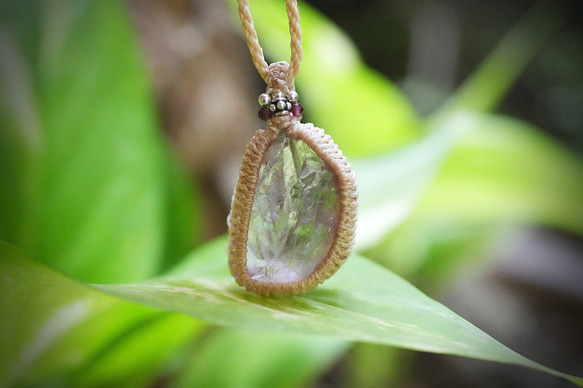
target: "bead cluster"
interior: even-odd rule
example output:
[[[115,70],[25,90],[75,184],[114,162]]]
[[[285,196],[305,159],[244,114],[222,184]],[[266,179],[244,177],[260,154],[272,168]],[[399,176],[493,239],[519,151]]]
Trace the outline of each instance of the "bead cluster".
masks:
[[[268,94],[264,93],[259,96],[259,103],[262,107],[258,113],[259,118],[265,121],[270,119],[275,116],[291,114],[292,116],[297,117],[301,115],[303,111],[303,107],[298,102],[299,95],[294,91],[292,91],[287,96],[280,92],[273,94]]]

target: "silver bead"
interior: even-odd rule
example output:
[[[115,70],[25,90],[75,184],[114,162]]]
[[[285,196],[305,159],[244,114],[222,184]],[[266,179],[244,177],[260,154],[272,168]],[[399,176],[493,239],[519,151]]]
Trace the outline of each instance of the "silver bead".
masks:
[[[281,100],[277,102],[277,109],[281,110],[285,110],[286,106],[286,102],[282,100]]]
[[[299,100],[299,96],[297,92],[293,91],[292,90],[289,94],[289,101],[293,102],[297,102]]]
[[[281,92],[279,92],[274,95],[274,100],[286,99],[285,98],[285,97],[283,93]]]
[[[271,104],[270,106],[269,104],[269,109],[270,111],[275,112],[276,110],[276,106],[275,104]]]
[[[285,110],[289,111],[289,109],[290,111],[292,106],[291,102],[286,102],[286,106]]]
[[[258,100],[260,105],[263,106],[268,105],[271,101],[271,96],[265,93],[261,93],[263,94],[260,94]]]

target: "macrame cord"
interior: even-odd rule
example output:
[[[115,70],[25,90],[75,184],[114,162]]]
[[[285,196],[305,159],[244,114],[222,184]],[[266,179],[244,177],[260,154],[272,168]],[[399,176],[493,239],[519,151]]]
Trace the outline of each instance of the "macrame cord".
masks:
[[[253,63],[261,76],[269,86],[269,67],[264,57],[263,51],[259,43],[257,34],[255,30],[248,0],[238,0],[238,10],[242,25],[244,34],[251,54]],[[291,39],[290,45],[291,53],[289,68],[286,78],[287,81],[293,81],[299,72],[301,62],[303,58],[302,43],[302,33],[301,33],[299,12],[296,0],[286,0],[286,7],[289,23],[289,28]]]
[[[348,257],[352,248],[355,234],[358,195],[354,175],[348,162],[330,136],[320,128],[300,122],[303,109],[298,102],[299,97],[295,91],[294,80],[298,73],[303,56],[299,13],[296,0],[286,0],[286,4],[291,40],[290,46],[291,50],[290,62],[276,62],[268,65],[257,37],[249,7],[248,0],[237,0],[240,19],[254,65],[267,84],[266,92],[259,96],[259,117],[267,123],[266,128],[258,130],[247,146],[244,154],[228,220],[229,232],[228,252],[229,258],[229,268],[237,283],[249,290],[264,295],[295,293],[304,293],[330,277]],[[338,193],[339,215],[333,240],[327,253],[312,272],[302,280],[281,282],[271,281],[260,281],[254,276],[250,275],[247,264],[248,240],[252,211],[261,168],[265,163],[266,156],[275,139],[283,133],[292,141],[300,141],[306,144],[315,152],[334,174]]]

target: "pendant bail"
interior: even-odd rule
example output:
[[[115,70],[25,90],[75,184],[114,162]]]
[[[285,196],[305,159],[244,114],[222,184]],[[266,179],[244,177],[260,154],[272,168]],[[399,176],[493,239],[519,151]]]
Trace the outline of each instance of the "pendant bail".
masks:
[[[286,61],[272,63],[269,67],[266,79],[268,86],[265,93],[261,94],[258,99],[261,107],[258,113],[259,118],[265,121],[272,119],[275,116],[285,116],[289,115],[301,119],[303,108],[298,102],[299,97],[295,90],[294,79],[288,79],[288,74],[290,66]]]
[[[288,79],[289,67],[290,67],[288,63],[284,61],[276,62],[269,65],[268,71],[266,79],[267,85],[266,93],[274,95],[278,93],[282,93],[287,96],[291,92],[295,92],[295,88],[294,79]]]

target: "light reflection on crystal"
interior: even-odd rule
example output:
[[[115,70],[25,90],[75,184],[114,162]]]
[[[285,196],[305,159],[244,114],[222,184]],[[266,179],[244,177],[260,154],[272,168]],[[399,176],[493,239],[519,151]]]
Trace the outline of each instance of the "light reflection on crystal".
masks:
[[[326,256],[332,244],[336,229],[339,215],[339,200],[336,175],[304,141],[288,138],[284,133],[275,138],[265,156],[263,164],[260,169],[250,221],[247,246],[247,266],[250,276],[257,281],[266,282],[287,282],[300,281],[313,272]]]

